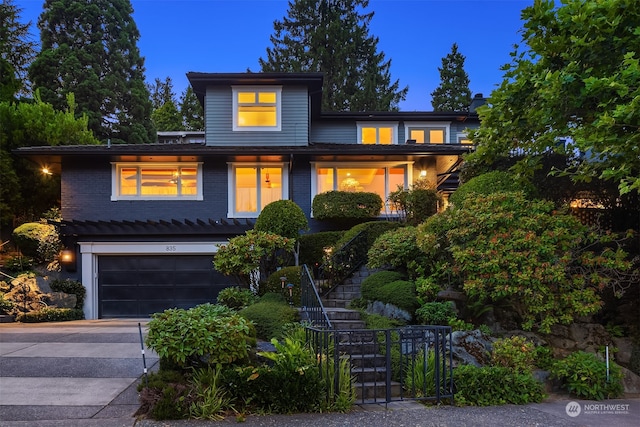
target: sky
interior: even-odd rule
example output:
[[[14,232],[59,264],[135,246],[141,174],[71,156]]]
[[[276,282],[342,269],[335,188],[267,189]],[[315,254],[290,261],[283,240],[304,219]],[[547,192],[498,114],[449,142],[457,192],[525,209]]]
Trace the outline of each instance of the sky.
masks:
[[[486,97],[500,84],[504,73],[500,68],[510,62],[510,54],[521,41],[521,10],[532,4],[534,0],[370,0],[368,11],[374,11],[374,16],[369,26],[370,35],[379,37],[378,52],[384,52],[386,60],[391,60],[391,81],[399,80],[400,87],[409,86],[408,96],[399,105],[401,111],[432,111],[430,93],[440,85],[439,67],[454,43],[458,43],[458,51],[466,57],[464,67],[469,77],[472,94],[482,93]],[[210,73],[260,71],[258,58],[266,58],[266,48],[272,46],[269,37],[274,34],[273,23],[287,16],[288,4],[287,0],[131,0],[134,10],[133,17],[140,33],[137,45],[145,61],[145,75],[148,82],[171,77],[176,95],[180,95],[189,85],[185,74],[192,71]],[[36,24],[45,0],[15,0],[15,4],[22,9],[21,22],[32,22],[31,30],[34,40],[39,41],[39,31]]]

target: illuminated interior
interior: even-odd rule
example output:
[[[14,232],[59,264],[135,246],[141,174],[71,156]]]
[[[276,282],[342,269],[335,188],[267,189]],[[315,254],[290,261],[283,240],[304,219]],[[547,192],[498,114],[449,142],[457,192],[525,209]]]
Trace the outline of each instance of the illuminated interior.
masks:
[[[145,166],[141,167],[132,166],[119,168],[119,192],[120,196],[153,196],[164,197],[197,196],[197,187],[198,171],[196,167],[162,166]]]
[[[242,127],[273,127],[277,126],[277,97],[276,92],[261,92],[252,91],[250,92],[237,92],[238,107],[237,114],[237,126]]]
[[[382,144],[387,145],[393,143],[393,127],[361,127],[361,144]]]
[[[445,135],[445,129],[409,129],[409,139],[415,140],[417,144],[418,143],[423,143],[440,144],[444,143]]]
[[[268,203],[282,199],[282,169],[279,167],[237,167],[234,169],[235,187],[235,212],[242,213],[257,213],[259,206],[261,211]]]

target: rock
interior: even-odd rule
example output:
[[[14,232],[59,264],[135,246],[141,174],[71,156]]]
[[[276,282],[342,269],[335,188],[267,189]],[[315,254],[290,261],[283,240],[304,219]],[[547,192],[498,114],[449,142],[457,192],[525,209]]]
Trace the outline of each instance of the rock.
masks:
[[[366,311],[371,314],[376,314],[384,316],[391,319],[398,319],[403,320],[407,322],[411,321],[411,315],[406,311],[399,308],[394,305],[377,301],[368,304]]]
[[[45,302],[49,307],[64,308],[75,308],[77,301],[76,294],[69,294],[62,292],[53,292],[51,293],[41,295],[41,301]]]
[[[620,368],[623,374],[623,378],[622,380],[624,388],[624,393],[636,394],[640,394],[640,377],[633,372],[626,368],[621,366]]]
[[[438,292],[437,297],[437,298],[441,300],[460,301],[465,301],[467,297],[465,293],[448,289],[446,290],[442,290]]]
[[[626,366],[629,366],[631,362],[631,357],[633,349],[633,343],[631,339],[627,337],[616,337],[612,339],[613,345],[617,348],[617,352],[615,353],[615,357],[616,363]]]
[[[489,361],[492,348],[492,344],[491,340],[478,330],[472,331],[456,331],[451,334],[453,356],[454,364],[470,364],[476,366],[486,365]]]
[[[603,347],[612,343],[612,339],[606,330],[602,325],[594,323],[575,323],[568,326],[562,325],[554,325],[551,329],[551,334],[545,335],[545,338],[549,345],[556,350],[556,356],[561,355],[565,355],[571,352],[582,350],[587,352],[596,353]]]

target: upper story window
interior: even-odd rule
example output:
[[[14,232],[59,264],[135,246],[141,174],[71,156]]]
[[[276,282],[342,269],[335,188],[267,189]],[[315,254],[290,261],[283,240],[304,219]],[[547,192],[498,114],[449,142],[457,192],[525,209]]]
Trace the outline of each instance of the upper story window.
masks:
[[[398,127],[397,123],[380,123],[363,122],[357,123],[358,131],[358,142],[361,144],[397,144]]]
[[[233,131],[281,131],[281,94],[282,88],[278,86],[232,86],[233,98]]]
[[[460,144],[469,145],[473,144],[473,141],[470,139],[469,138],[466,133],[458,133],[457,136],[457,142]]]
[[[111,200],[202,200],[202,169],[200,163],[153,164],[149,163],[118,163],[112,165],[112,193]]]
[[[287,164],[281,163],[263,163],[259,164],[237,163],[229,163],[228,218],[256,218],[264,207],[271,202],[288,198],[288,171]]]
[[[406,139],[419,144],[443,144],[449,142],[449,123],[416,123],[414,124],[408,124],[405,129]]]

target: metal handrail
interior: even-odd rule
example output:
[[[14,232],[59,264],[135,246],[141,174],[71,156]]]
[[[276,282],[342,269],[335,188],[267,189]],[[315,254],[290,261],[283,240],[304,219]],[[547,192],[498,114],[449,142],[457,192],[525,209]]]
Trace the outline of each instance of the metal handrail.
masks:
[[[332,324],[327,314],[310,272],[306,264],[302,266],[301,273],[301,305],[303,314],[306,316],[306,320],[316,327],[323,329],[332,329]]]
[[[368,249],[367,241],[369,235],[364,229],[330,256],[329,260],[322,264],[318,270],[319,274],[318,278],[328,285],[322,293],[326,294],[330,292],[339,285],[362,265],[366,262]]]

